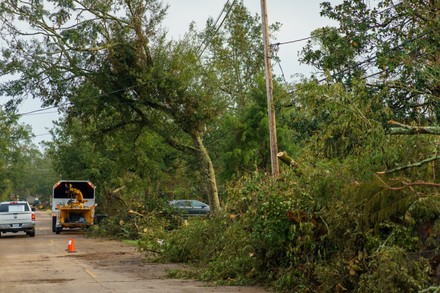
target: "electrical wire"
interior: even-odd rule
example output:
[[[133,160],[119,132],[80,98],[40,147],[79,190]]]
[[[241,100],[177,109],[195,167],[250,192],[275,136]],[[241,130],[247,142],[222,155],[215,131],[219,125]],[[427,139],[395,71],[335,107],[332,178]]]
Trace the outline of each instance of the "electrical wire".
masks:
[[[40,112],[46,111],[52,109],[58,108],[58,106],[54,106],[50,107],[36,110],[32,110],[28,112],[21,113],[17,114],[22,117],[24,116],[28,116],[39,115],[48,114],[57,113],[57,111],[54,111],[42,113]]]
[[[321,35],[306,37],[290,41],[274,43],[275,44],[271,44],[271,46],[274,46],[279,47],[281,45],[291,44],[294,43],[308,40],[319,37],[323,36],[325,34],[319,34]]]
[[[216,27],[217,24],[220,19],[222,14],[224,13],[222,12],[225,12],[227,5],[229,2],[229,0],[228,0],[223,7],[222,11],[221,11],[216,20],[213,26],[214,27]],[[197,52],[199,52],[205,43],[205,41],[208,39],[204,39],[203,42],[202,42],[197,50]]]
[[[271,44],[271,46],[278,46],[290,44],[308,40],[315,38],[317,38],[325,35],[324,33],[316,36],[314,36],[306,37],[289,41],[274,43],[275,44]],[[394,8],[403,3],[398,3],[394,5],[384,9],[376,14],[380,15]]]
[[[199,54],[198,52],[198,58],[200,59],[206,49],[211,41],[218,32],[222,26],[232,10],[232,9],[235,4],[237,0],[234,0],[230,6],[223,19],[219,26],[216,29],[214,33],[209,39],[209,40],[205,45],[203,49]],[[219,16],[222,14],[226,7],[229,2],[229,0],[228,0]],[[197,52],[201,49],[199,47],[199,49]],[[203,42],[202,44],[204,44]]]

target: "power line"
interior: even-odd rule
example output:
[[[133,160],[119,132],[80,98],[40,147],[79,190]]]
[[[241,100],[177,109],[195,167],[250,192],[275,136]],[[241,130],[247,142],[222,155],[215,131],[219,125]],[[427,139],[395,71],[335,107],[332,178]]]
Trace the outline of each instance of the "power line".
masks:
[[[34,137],[46,136],[52,134],[50,133],[44,133],[42,134],[34,135]]]
[[[141,83],[136,85],[135,85],[100,94],[93,96],[88,97],[88,99],[92,99],[104,97],[109,95],[123,91],[129,90],[147,84],[145,83]],[[395,50],[430,33],[431,32],[438,29],[440,27],[435,27],[428,31],[416,36],[415,37],[404,42],[403,43],[392,48],[389,50]],[[377,56],[372,56],[340,72],[340,74],[360,66],[377,58]],[[21,116],[34,115],[34,113],[37,113],[51,109],[57,108],[59,106],[53,106],[44,109],[40,109],[27,112],[19,114]],[[375,76],[384,72],[389,71],[386,69],[369,75],[365,79]],[[280,63],[278,62],[283,77],[285,81],[284,73]],[[326,80],[326,78],[322,78],[324,79],[318,80],[318,84]],[[61,105],[65,105],[68,103],[66,102],[59,104]],[[40,113],[43,114],[49,114],[47,113]],[[297,39],[300,40],[302,39]],[[425,55],[427,54],[422,54]]]
[[[47,111],[48,110],[57,108],[59,106],[51,106],[53,107],[43,108],[45,109],[32,110],[28,112],[20,113],[17,114],[20,116],[26,116],[33,115],[50,114],[48,113],[39,113],[45,111]],[[49,113],[53,113],[55,112],[51,112]]]
[[[200,58],[206,49],[213,38],[218,32],[227,18],[232,9],[236,2],[236,0],[235,0],[230,4],[229,8],[220,24],[216,29],[214,33],[205,44],[205,42],[203,42],[197,51],[198,53],[203,45],[204,45],[204,47],[202,51],[198,54],[198,58]],[[221,15],[222,15],[226,8],[229,3],[229,0],[225,3],[225,4],[214,26],[216,25]]]
[[[228,3],[229,3],[229,0],[228,0],[223,7],[222,11],[219,14],[213,26],[214,27],[216,27],[221,17],[225,11]],[[197,50],[198,53],[204,45],[207,40],[207,38],[205,38],[202,42]],[[210,41],[212,39],[211,37]]]
[[[42,113],[43,110],[44,111],[48,109],[42,109],[38,110],[35,110],[31,112],[40,111],[41,111],[42,112],[35,113],[26,113],[18,114],[21,116],[31,116],[42,115],[58,113],[58,111],[54,111],[46,112]]]
[[[272,46],[276,47],[279,47],[280,45],[284,45],[299,42],[304,41],[318,37],[320,37],[324,35],[325,34],[321,34],[321,35],[306,37],[298,39],[292,40],[293,41],[280,42],[271,44],[271,48]]]
[[[56,111],[44,113],[38,113],[41,112],[46,111],[52,109],[58,108],[59,106],[63,106],[68,104],[67,100],[66,102],[61,103],[57,106],[48,107],[43,109],[34,110],[27,112],[17,114],[20,116],[25,116],[36,115],[41,114],[39,115],[45,114],[56,113]],[[118,89],[113,91],[100,94],[93,96],[88,97],[88,99],[92,99],[104,97],[109,95],[123,91],[129,90],[145,84],[146,83],[142,83],[140,84],[131,86],[124,88]]]

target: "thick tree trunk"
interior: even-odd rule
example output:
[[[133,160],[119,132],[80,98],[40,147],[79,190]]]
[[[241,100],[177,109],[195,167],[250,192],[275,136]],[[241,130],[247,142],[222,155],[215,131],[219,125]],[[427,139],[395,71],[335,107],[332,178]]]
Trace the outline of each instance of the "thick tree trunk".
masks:
[[[195,141],[200,152],[200,155],[206,169],[207,170],[209,191],[208,198],[209,196],[209,204],[213,213],[220,211],[220,204],[216,179],[215,170],[212,161],[204,144],[200,135],[196,134],[194,137]]]

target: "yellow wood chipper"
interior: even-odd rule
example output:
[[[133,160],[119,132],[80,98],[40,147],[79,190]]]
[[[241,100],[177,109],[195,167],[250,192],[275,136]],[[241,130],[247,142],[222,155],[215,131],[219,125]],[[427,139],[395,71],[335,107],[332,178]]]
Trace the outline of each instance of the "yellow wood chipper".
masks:
[[[80,229],[89,227],[94,224],[95,200],[95,187],[88,181],[59,181],[54,187],[52,201],[52,230],[58,234],[64,229]]]

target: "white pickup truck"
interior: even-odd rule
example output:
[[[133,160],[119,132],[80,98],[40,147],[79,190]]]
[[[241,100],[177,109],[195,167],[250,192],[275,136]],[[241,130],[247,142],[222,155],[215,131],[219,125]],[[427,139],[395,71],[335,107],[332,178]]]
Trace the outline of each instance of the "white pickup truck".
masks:
[[[21,232],[19,231],[25,232],[28,236],[33,237],[35,236],[35,226],[36,222],[35,213],[35,209],[30,207],[29,203],[26,201],[11,201],[9,202],[0,202],[0,238],[2,233],[10,232],[14,233]]]

